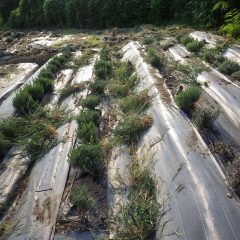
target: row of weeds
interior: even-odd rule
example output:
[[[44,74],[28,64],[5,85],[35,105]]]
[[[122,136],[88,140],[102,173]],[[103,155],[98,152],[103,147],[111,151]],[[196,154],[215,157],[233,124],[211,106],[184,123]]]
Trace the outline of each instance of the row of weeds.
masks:
[[[99,59],[95,63],[94,69],[95,81],[88,84],[88,90],[90,93],[86,98],[79,101],[83,109],[76,119],[78,124],[77,135],[79,145],[71,151],[69,155],[69,162],[72,167],[81,169],[82,176],[88,176],[92,179],[104,178],[105,167],[104,160],[106,157],[106,150],[100,145],[101,135],[101,131],[100,127],[102,119],[101,112],[99,109],[105,95],[105,88],[111,74],[111,65],[110,50],[107,46],[101,50]],[[91,215],[91,211],[96,210],[99,214],[99,199],[95,199],[95,198],[88,185],[89,184],[76,185],[76,183],[70,194],[70,199],[76,209],[85,214],[83,216],[79,216],[85,218]],[[92,224],[93,218],[96,218],[96,216],[91,219],[89,223]],[[99,221],[102,219],[98,219],[97,222]]]
[[[41,105],[41,103],[46,93],[51,93],[54,88],[54,79],[59,71],[64,68],[68,61],[72,56],[70,47],[66,47],[61,55],[55,57],[50,61],[45,69],[41,71],[39,75],[32,84],[26,85],[18,91],[12,102],[17,114],[16,117],[9,118],[0,123],[0,159],[4,158],[10,147],[15,145],[23,147],[23,150],[35,160],[51,149],[57,142],[56,128],[65,123],[67,118],[63,111],[56,109],[52,111],[44,110]]]
[[[192,121],[199,130],[208,145],[210,139],[211,143],[211,150],[222,162],[227,174],[229,184],[235,193],[239,196],[240,194],[240,178],[238,177],[240,172],[240,163],[239,158],[235,156],[234,150],[221,138],[219,139],[219,135],[215,127],[214,128],[214,123],[218,118],[220,114],[219,109],[213,109],[201,107],[196,107],[194,102],[197,102],[200,97],[200,91],[195,87],[190,87],[181,93],[176,96],[176,101],[183,110],[187,112],[191,112]],[[197,45],[200,46],[197,51],[194,52],[196,55],[198,57],[220,71],[222,73],[235,80],[240,80],[240,65],[235,62],[226,59],[223,55],[226,50],[227,50],[228,46],[228,42],[218,42],[214,48],[210,48],[204,47],[204,42],[203,44],[199,44],[188,36],[186,35],[184,36],[180,36],[178,40],[182,44],[187,47],[188,50],[191,51],[187,46],[188,42],[193,42]],[[203,68],[199,71],[193,72],[189,66],[178,66],[177,70],[183,73],[191,79],[196,78],[198,74],[204,70]],[[219,144],[220,139],[221,145]]]
[[[35,112],[39,108],[44,97],[48,93],[53,92],[54,86],[54,80],[58,72],[65,67],[71,57],[71,48],[65,48],[62,54],[53,58],[49,63],[47,67],[43,70],[42,70],[37,78],[33,83],[26,85],[18,91],[16,95],[13,100],[13,105],[17,113],[21,115],[27,115]]]
[[[177,64],[170,68],[172,69],[167,69],[169,63],[166,57],[159,53],[158,53],[157,49],[152,46],[147,49],[147,59],[150,64],[155,68],[159,70],[161,74],[166,75],[170,74],[172,75],[178,72],[181,77],[180,81],[188,86],[180,91],[178,89],[175,95],[175,100],[180,109],[187,113],[192,119],[194,124],[196,125],[198,129],[202,130],[207,129],[213,129],[214,122],[218,117],[220,113],[219,110],[213,110],[206,108],[195,107],[202,94],[202,91],[196,81],[198,74],[207,69],[200,65],[196,66],[186,66]],[[152,57],[150,56],[154,56],[154,59],[157,59],[158,64],[155,64],[156,61],[152,61]],[[187,42],[185,38],[181,40]]]
[[[51,110],[40,109],[31,115],[23,116],[13,117],[3,121],[0,124],[0,149],[4,151],[4,149],[6,150],[13,146],[21,146],[25,153],[31,156],[32,160],[36,160],[43,156],[46,153],[58,142],[57,137],[56,129],[68,121],[69,121],[69,116],[59,109]]]
[[[113,101],[117,104],[122,113],[120,119],[116,128],[112,130],[113,136],[112,142],[117,145],[127,145],[131,150],[133,164],[131,168],[132,186],[128,196],[127,203],[122,205],[119,213],[113,217],[114,224],[110,226],[115,234],[114,239],[136,240],[139,239],[152,239],[156,233],[158,220],[159,214],[160,216],[161,207],[156,200],[156,190],[154,180],[151,174],[151,170],[149,166],[143,166],[137,158],[135,153],[136,147],[144,132],[152,126],[153,120],[151,116],[144,113],[151,104],[151,98],[146,90],[136,93],[135,88],[139,81],[138,77],[135,75],[133,65],[127,61],[124,62],[116,61],[113,67],[112,77],[108,85],[108,93]]]
[[[179,42],[185,46],[189,51],[194,53],[203,60],[208,63],[215,68],[216,68],[222,73],[232,78],[232,79],[240,81],[240,65],[237,63],[229,60],[224,57],[223,54],[227,49],[228,48],[228,44],[227,43],[223,41],[219,41],[214,48],[210,48],[204,47],[205,43],[204,42],[200,42],[186,35],[178,37]]]

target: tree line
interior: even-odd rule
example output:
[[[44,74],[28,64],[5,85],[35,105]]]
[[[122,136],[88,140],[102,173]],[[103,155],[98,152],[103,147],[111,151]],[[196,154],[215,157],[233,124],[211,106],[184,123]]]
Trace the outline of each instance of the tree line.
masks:
[[[195,25],[202,27],[215,28],[221,27],[222,31],[230,35],[236,36],[240,35],[240,0],[226,0],[222,1],[216,0],[129,0],[0,0],[0,14],[3,24],[16,28],[64,27],[75,28],[96,28],[94,29],[113,27],[132,27],[137,25],[150,23],[159,25],[173,23],[181,23]]]

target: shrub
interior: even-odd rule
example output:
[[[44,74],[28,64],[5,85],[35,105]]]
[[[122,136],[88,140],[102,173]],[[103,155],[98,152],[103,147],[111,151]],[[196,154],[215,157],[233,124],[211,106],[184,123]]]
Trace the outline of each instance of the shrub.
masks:
[[[218,110],[212,111],[209,109],[198,109],[194,115],[193,117],[193,121],[199,130],[200,129],[211,129],[213,126],[214,121],[219,117],[220,111]]]
[[[30,94],[34,101],[38,102],[42,102],[41,101],[43,98],[45,94],[44,89],[41,83],[40,82],[36,82],[32,85],[30,85],[26,86],[28,93]]]
[[[152,37],[144,37],[142,40],[142,44],[147,45],[153,44],[155,41],[156,40]]]
[[[48,93],[53,92],[54,88],[54,80],[52,79],[41,77],[37,77],[39,78],[35,81],[36,85],[37,83],[41,84],[44,90],[44,93]]]
[[[157,55],[156,50],[153,48],[149,48],[147,52],[147,58],[149,62],[152,66],[158,68],[159,70],[162,66],[163,68],[163,63],[164,59],[161,59],[159,55]]]
[[[187,43],[186,47],[188,51],[195,53],[197,53],[203,48],[204,44],[203,42],[200,42],[196,40],[193,41],[188,43]]]
[[[96,173],[101,169],[102,163],[104,157],[104,153],[102,149],[98,144],[94,145],[90,145],[84,144],[79,146],[79,147],[72,150],[69,156],[69,160],[70,164],[74,167],[79,167],[83,172]]]
[[[105,81],[101,81],[100,80],[90,83],[89,88],[93,94],[103,94],[105,90],[106,84],[106,82]]]
[[[240,71],[236,71],[238,72],[233,73],[231,76],[236,80],[240,81]]]
[[[139,113],[145,110],[150,104],[150,98],[147,90],[143,91],[139,94],[135,95],[131,95],[126,98],[122,99],[119,104],[121,109],[124,113],[135,112],[135,113]]]
[[[92,95],[90,96],[88,96],[85,100],[84,98],[81,102],[82,107],[84,108],[95,109],[101,102],[101,98],[100,96]]]
[[[198,87],[192,86],[194,87],[190,87],[186,90],[180,93],[176,96],[176,101],[179,107],[185,111],[187,112],[193,108],[195,102],[200,98],[201,94],[201,89]]]
[[[189,43],[193,42],[195,40],[187,35],[184,36],[181,36],[179,39],[180,43],[184,45],[185,46]]]
[[[89,194],[86,187],[82,186],[78,186],[72,191],[70,196],[71,202],[72,202],[74,206],[76,206],[82,210],[88,210],[94,207],[95,206],[95,202],[94,200]]]
[[[226,60],[221,64],[220,64],[218,68],[220,72],[224,73],[222,74],[230,75],[238,71],[240,71],[240,65],[232,61]]]
[[[128,144],[135,144],[139,140],[142,133],[146,130],[152,126],[153,120],[152,118],[146,115],[142,117],[139,116],[135,114],[131,115],[127,116],[126,115],[124,119],[114,131],[114,134],[118,142]]]
[[[111,75],[112,70],[112,66],[110,62],[102,60],[98,60],[95,64],[95,73],[96,77],[100,78],[101,79],[105,79],[110,73]]]
[[[98,136],[98,129],[94,123],[92,122],[88,123],[86,123],[81,125],[78,130],[78,138],[84,143],[92,143],[92,144],[97,142]]]
[[[77,118],[78,125],[81,126],[87,123],[89,123],[93,122],[94,124],[98,126],[100,122],[100,114],[99,112],[95,110],[90,110],[88,109],[86,110],[82,112],[81,112]]]
[[[26,115],[26,114],[34,112],[38,107],[38,106],[37,102],[33,100],[32,96],[29,94],[28,89],[29,88],[23,88],[17,93],[13,100],[13,106],[18,113],[21,114]]]

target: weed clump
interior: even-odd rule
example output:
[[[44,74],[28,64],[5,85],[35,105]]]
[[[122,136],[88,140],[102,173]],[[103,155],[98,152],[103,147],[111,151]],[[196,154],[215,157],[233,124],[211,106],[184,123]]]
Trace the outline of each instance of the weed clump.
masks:
[[[111,96],[116,97],[126,97],[129,93],[129,87],[126,85],[121,83],[120,81],[120,83],[114,82],[116,83],[112,83],[108,85],[108,89]]]
[[[236,80],[240,81],[240,71],[236,71],[238,72],[233,73],[231,76]]]
[[[89,88],[93,94],[103,94],[105,90],[106,85],[107,85],[106,81],[101,81],[100,80],[90,83]]]
[[[114,135],[116,139],[117,142],[125,144],[136,144],[140,138],[143,132],[151,127],[153,123],[153,119],[150,116],[146,115],[142,117],[139,116],[134,114],[133,114],[126,116],[116,129],[114,131]]]
[[[193,116],[193,121],[197,127],[197,128],[202,130],[203,129],[212,129],[214,121],[216,121],[219,116],[220,112],[219,110],[213,111],[212,111],[209,109],[198,109],[194,115]]]
[[[203,42],[200,42],[196,40],[193,40],[193,41],[186,44],[186,46],[187,50],[191,52],[196,53],[201,52],[199,51],[203,48],[204,44]]]
[[[220,72],[224,73],[222,74],[230,75],[236,72],[240,71],[240,65],[232,61],[226,60],[221,64],[220,64],[218,68]]]
[[[163,62],[164,64],[165,59],[160,57],[156,52],[157,51],[153,48],[149,48],[147,51],[147,58],[150,64],[154,67],[159,69],[163,67]]]
[[[81,145],[77,148],[72,150],[69,156],[69,161],[71,166],[75,167],[79,167],[83,172],[86,172],[94,174],[98,173],[101,168],[104,155],[103,149],[98,144],[92,145],[86,144],[82,144],[84,145]]]
[[[228,177],[229,183],[230,185],[238,196],[240,196],[240,159],[238,158],[237,158],[228,166],[228,170],[229,174]]]
[[[101,60],[98,60],[95,64],[95,74],[97,78],[102,79],[106,79],[109,74],[111,74],[112,70],[112,66],[110,62],[103,60],[99,59]]]
[[[44,69],[44,71],[43,69],[39,75],[40,79],[42,77],[43,78],[54,79],[55,76],[54,75],[50,70]]]
[[[45,93],[49,93],[53,92],[54,88],[54,80],[52,79],[42,77],[38,77],[37,81],[36,79],[36,84],[39,83],[41,84],[43,88]]]
[[[82,107],[84,108],[88,108],[94,110],[101,102],[101,97],[96,95],[90,95],[92,96],[88,96],[85,100],[84,98],[81,102]]]
[[[139,113],[143,111],[147,108],[149,107],[150,103],[150,97],[147,90],[145,90],[140,93],[135,95],[131,95],[126,98],[125,98],[119,102],[119,105],[121,109],[124,113],[135,112],[135,113]]]
[[[90,196],[86,187],[82,186],[77,186],[71,193],[70,198],[73,205],[81,209],[82,210],[88,210],[92,209],[95,205],[95,200]]]
[[[133,70],[133,65],[129,61],[127,62],[121,62],[117,63],[115,67],[114,68],[114,78],[115,78],[121,82],[125,83],[131,76],[133,72],[134,68]]]
[[[13,100],[13,106],[18,113],[22,115],[27,115],[28,113],[32,113],[37,110],[38,106],[37,102],[35,101],[34,100],[30,94],[29,94],[27,86],[26,88],[21,89],[16,95]]]
[[[155,41],[156,40],[152,37],[144,37],[142,40],[142,44],[145,45],[149,45],[154,43]]]
[[[166,211],[164,207],[164,203],[159,204],[156,199],[156,188],[148,167],[140,167],[140,165],[134,164],[133,169],[133,185],[132,192],[129,194],[127,204],[123,205],[118,215],[115,220],[115,222],[119,222],[118,227],[116,230],[116,239],[130,239],[134,240],[145,239],[152,239],[157,229],[159,216],[164,217]]]
[[[79,114],[77,118],[78,125],[81,126],[85,124],[91,123],[91,122],[95,124],[97,127],[100,123],[100,113],[98,111],[94,110],[93,110],[88,109],[84,111]]]
[[[77,135],[78,133],[78,138],[84,143],[92,143],[92,144],[97,142],[98,138],[98,129],[94,123],[92,122],[88,123],[86,123],[81,125],[78,130]]]
[[[179,39],[180,43],[184,45],[185,47],[189,42],[190,44],[193,40],[194,39],[190,37],[187,35],[183,35],[185,36],[180,36]]]
[[[193,86],[191,87],[190,87],[186,90],[180,93],[176,96],[176,101],[179,107],[183,110],[187,112],[189,112],[193,107],[195,103],[196,102],[198,101],[201,95],[201,89],[199,87]]]
[[[44,89],[41,83],[39,82],[34,83],[36,84],[26,86],[27,90],[29,94],[33,99],[34,101],[39,102],[42,100],[45,94]]]

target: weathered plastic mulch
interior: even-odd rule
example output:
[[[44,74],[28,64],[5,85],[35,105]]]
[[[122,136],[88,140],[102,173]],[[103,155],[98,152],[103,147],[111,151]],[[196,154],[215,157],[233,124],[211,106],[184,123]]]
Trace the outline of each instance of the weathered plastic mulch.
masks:
[[[205,71],[199,74],[197,80],[201,85],[201,86],[208,96],[214,100],[218,105],[221,112],[219,119],[217,121],[217,126],[219,131],[233,142],[240,144],[240,133],[238,130],[240,127],[240,87],[225,76],[215,69],[210,67],[210,71]],[[177,62],[181,58],[185,59],[185,61],[180,61],[181,64],[191,64],[185,56],[181,52],[184,47],[179,45],[178,44],[168,50]]]
[[[23,88],[25,85],[30,83],[37,79],[37,78],[41,71],[47,67],[49,62],[51,61],[51,59],[40,68],[31,76],[27,79],[22,79],[25,81],[23,82],[22,82],[10,91],[6,98],[3,98],[2,102],[0,99],[0,121],[6,119],[14,114],[14,108],[12,104],[12,100],[13,100],[19,87],[22,85]]]
[[[55,147],[40,160],[36,164],[33,169],[29,178],[29,183],[16,209],[13,219],[14,223],[17,223],[15,228],[9,239],[53,239],[55,231],[55,226],[63,192],[64,190],[68,175],[69,170],[68,155],[71,149],[73,148],[76,141],[76,134],[77,124],[75,120],[74,120],[67,124],[66,124],[58,129],[59,144]],[[73,114],[78,114],[81,109],[77,102],[81,98],[85,98],[88,92],[84,91],[74,95],[74,97],[71,96],[64,101],[67,107],[66,111],[69,112],[74,109]],[[84,67],[78,72],[88,72],[84,75],[78,74],[77,75],[72,82],[78,82],[91,81],[93,73],[94,60],[90,66]]]
[[[5,73],[7,74],[2,77],[0,77],[0,103],[14,90],[21,86],[37,69],[39,65],[32,63],[19,63],[21,64],[10,65],[0,66],[0,71],[7,72]]]
[[[140,77],[140,85],[139,90],[148,89],[151,96],[153,96],[152,103],[152,107],[148,110],[154,120],[153,126],[144,136],[138,147],[139,157],[146,156],[151,152],[154,154],[151,160],[154,164],[152,171],[156,178],[156,183],[159,190],[157,196],[158,201],[161,202],[166,196],[169,200],[167,205],[168,215],[162,219],[159,228],[157,239],[192,239],[196,240],[211,239],[225,239],[234,240],[239,239],[240,231],[238,224],[240,220],[240,210],[239,205],[235,199],[230,199],[225,195],[228,191],[224,183],[224,176],[211,153],[197,131],[183,114],[179,111],[174,102],[164,83],[160,92],[155,86],[156,81],[155,74],[150,74],[153,70],[150,66],[146,64],[140,54],[137,43],[132,42],[123,48],[125,54],[124,58],[130,60],[136,68],[137,73]],[[169,98],[166,102],[166,93],[169,93]],[[162,229],[162,225],[166,226]]]
[[[24,152],[20,147],[16,147],[12,147],[7,155],[1,164],[0,179],[0,204],[6,205],[8,200],[16,187],[16,185],[20,179],[24,176],[31,162],[31,160]],[[48,107],[54,108],[58,102],[60,94],[59,92],[70,80],[73,74],[73,70],[69,69],[67,70],[63,70],[59,75],[55,81],[54,91],[55,93],[49,103]]]
[[[210,45],[212,48],[216,45],[218,41],[222,41],[225,39],[222,37],[211,33],[196,31],[191,33],[190,32],[190,37],[194,38],[194,39],[199,41],[203,41]],[[224,56],[230,60],[234,61],[240,64],[240,46],[235,44],[231,44],[226,51],[225,50]]]

